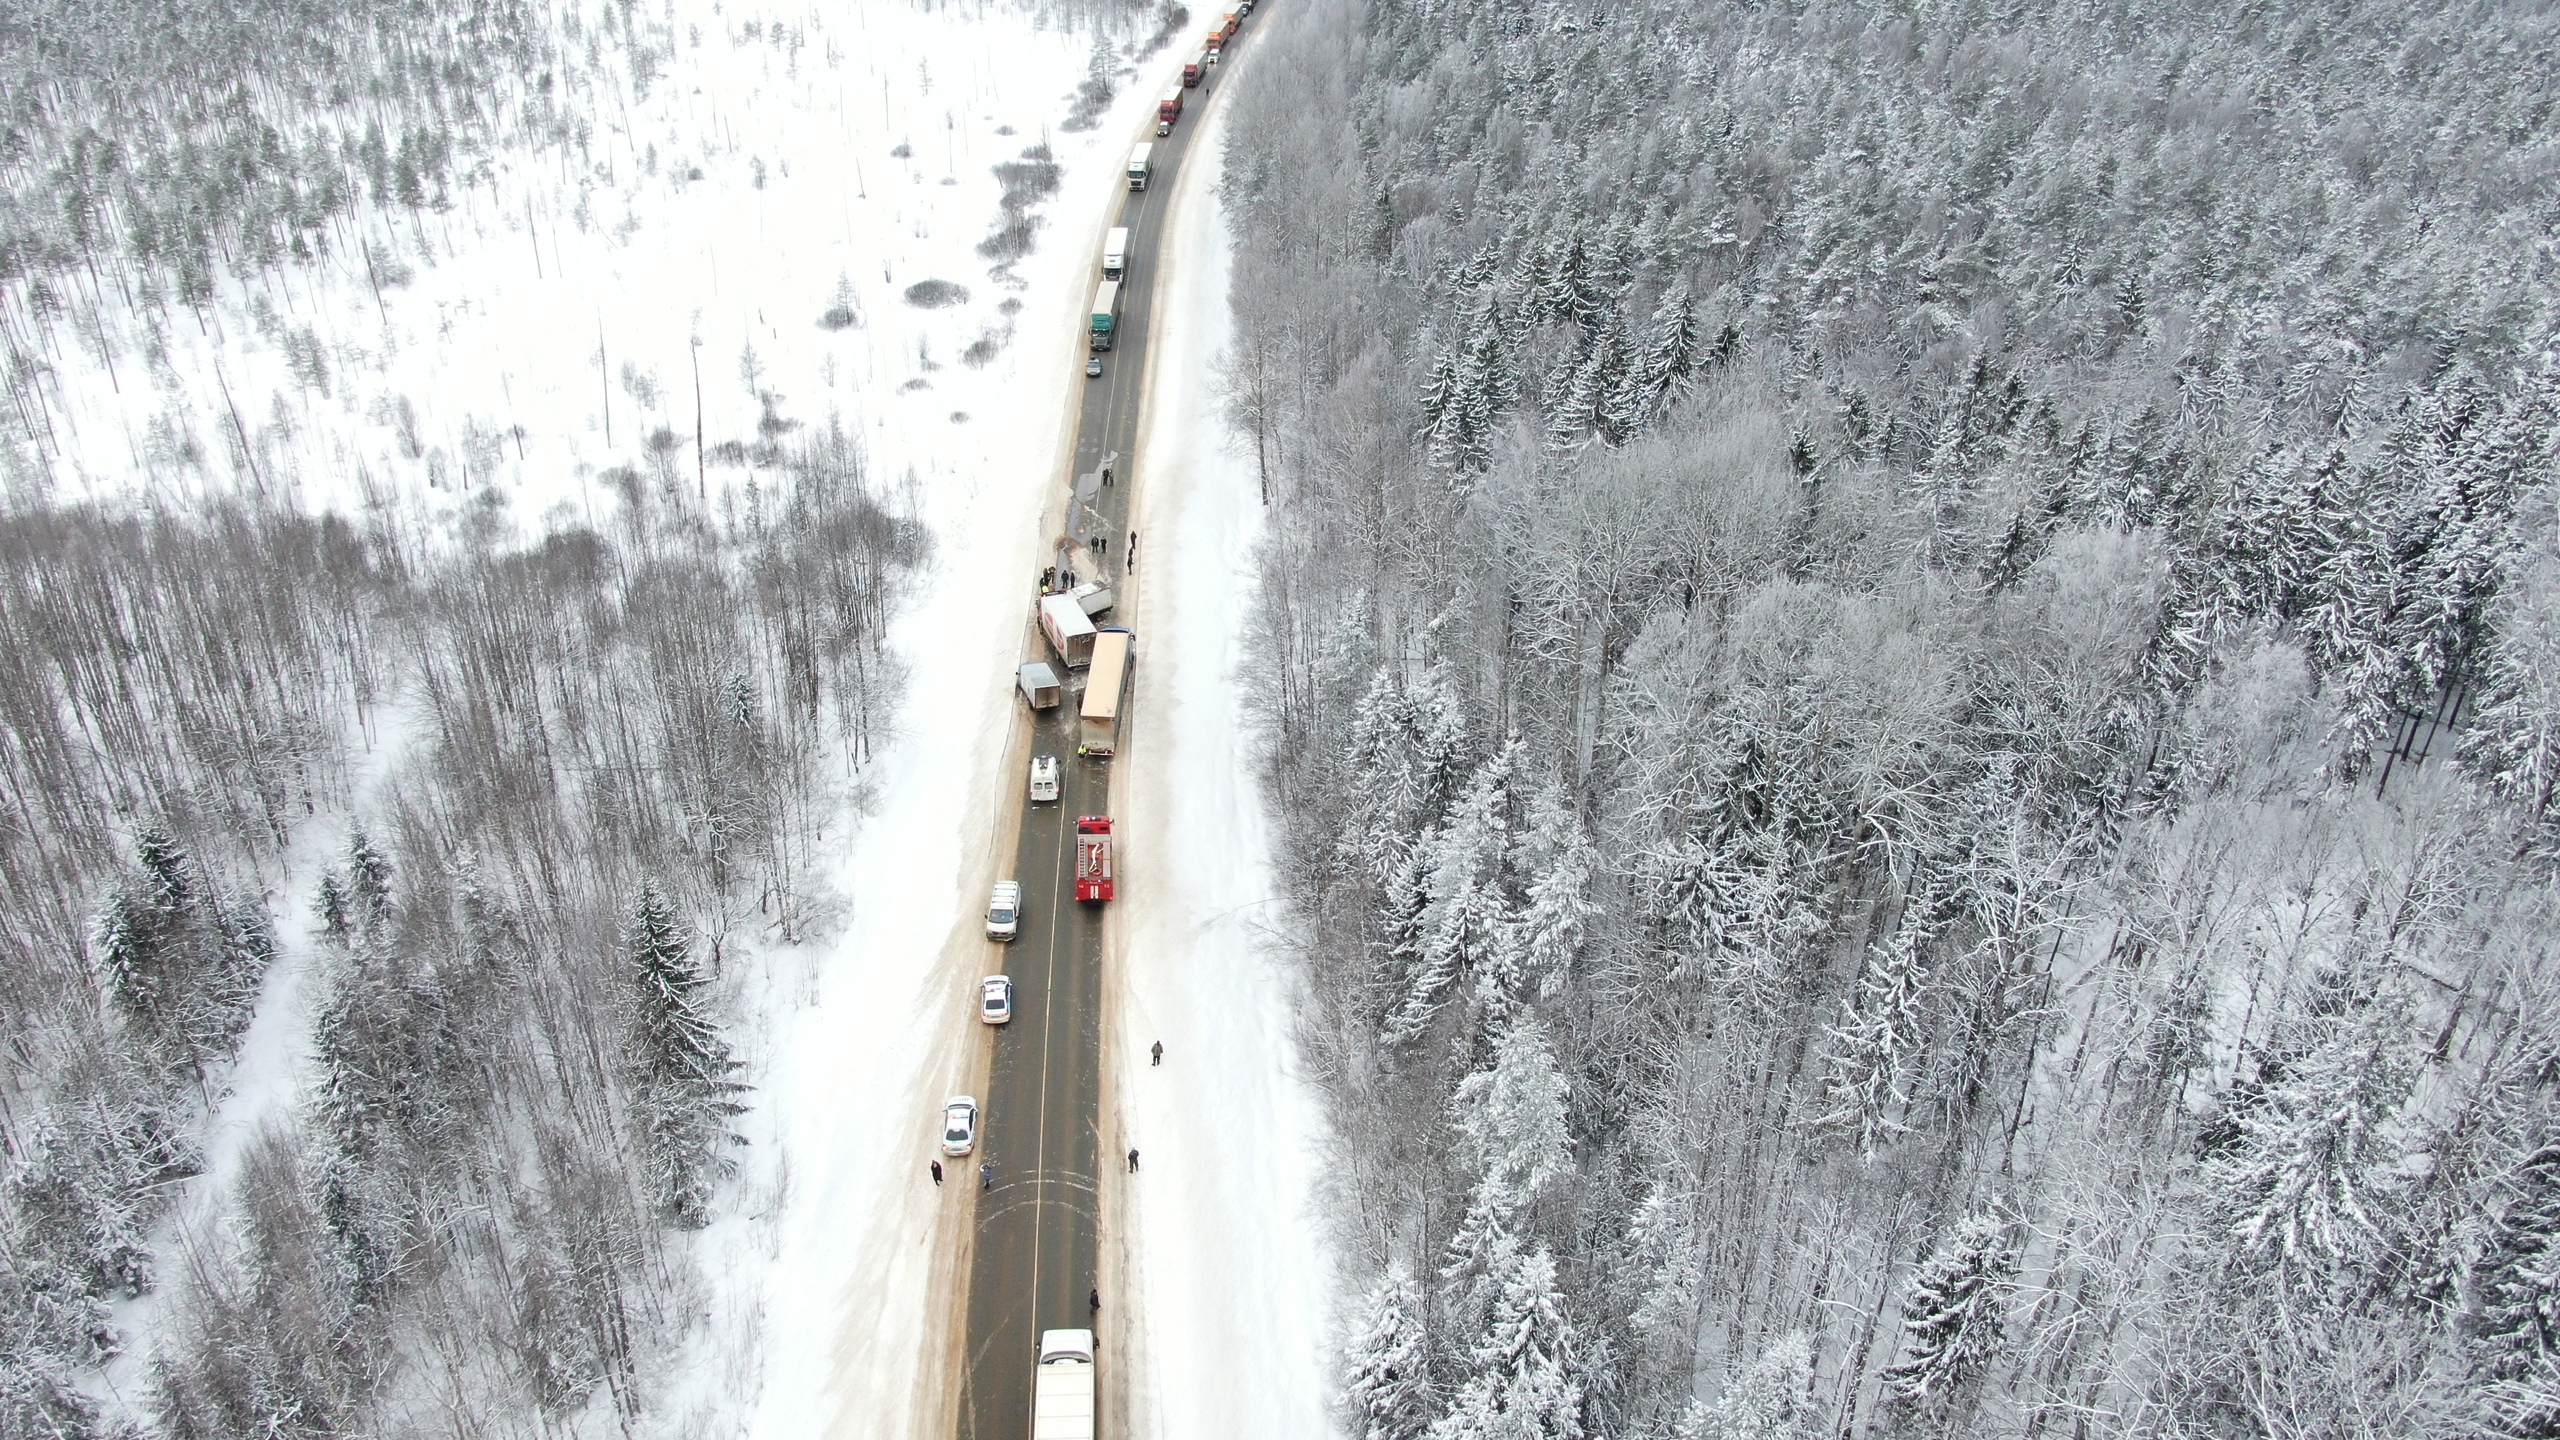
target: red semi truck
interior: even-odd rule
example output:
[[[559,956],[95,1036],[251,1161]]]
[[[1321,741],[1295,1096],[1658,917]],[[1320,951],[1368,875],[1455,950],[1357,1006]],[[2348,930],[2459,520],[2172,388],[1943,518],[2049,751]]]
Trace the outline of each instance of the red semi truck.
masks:
[[[1114,872],[1111,816],[1087,816],[1078,817],[1075,841],[1075,894],[1078,901],[1101,902],[1114,899]]]
[[[1187,88],[1196,87],[1202,79],[1207,62],[1206,52],[1195,56],[1194,60],[1185,63],[1182,70],[1182,84]]]
[[[1180,118],[1185,97],[1181,88],[1177,86],[1167,92],[1160,102],[1158,116],[1160,134],[1166,131]]]

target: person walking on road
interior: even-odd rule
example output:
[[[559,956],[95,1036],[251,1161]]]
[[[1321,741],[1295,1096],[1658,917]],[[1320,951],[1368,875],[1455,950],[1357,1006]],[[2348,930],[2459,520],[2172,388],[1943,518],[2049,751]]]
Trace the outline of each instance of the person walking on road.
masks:
[[[1160,1040],[1154,1043],[1151,1048],[1151,1065],[1160,1067],[1164,1052],[1164,1048]]]
[[[1139,1150],[1133,1146],[1127,1153],[1128,1172],[1135,1173],[1139,1170]]]
[[[939,1159],[930,1162],[930,1172],[933,1183],[939,1188],[944,1182],[944,1171]]]
[[[1098,1314],[1099,1304],[1099,1298],[1098,1287],[1090,1289],[1088,1301],[1090,1313]]]
[[[991,1191],[995,1168],[992,1162],[988,1162],[981,1165],[981,1191]]]

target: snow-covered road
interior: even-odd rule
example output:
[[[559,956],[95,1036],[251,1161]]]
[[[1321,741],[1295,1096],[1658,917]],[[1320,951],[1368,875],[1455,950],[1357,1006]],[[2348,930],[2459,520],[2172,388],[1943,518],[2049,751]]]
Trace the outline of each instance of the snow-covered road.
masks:
[[[986,412],[1007,418],[981,434],[1001,452],[925,479],[920,503],[936,534],[936,565],[902,625],[900,651],[912,667],[897,742],[876,770],[886,781],[843,875],[856,923],[801,996],[770,996],[780,1021],[766,1092],[784,1165],[770,1180],[781,1223],[764,1247],[742,1223],[729,1251],[749,1273],[727,1301],[761,1313],[730,1332],[763,1337],[761,1400],[748,1433],[770,1437],[946,1435],[958,1373],[953,1352],[966,1277],[963,1184],[938,1192],[924,1175],[938,1101],[983,1076],[985,1051],[967,1004],[983,951],[968,902],[1010,853],[1019,764],[1008,665],[1020,642],[1026,581],[1035,571],[1078,350],[1060,314],[1076,309],[1115,185],[1108,168],[1157,88],[1140,79],[1089,143],[1059,145],[1068,174],[1044,251],[1025,266],[1025,366]],[[1110,1362],[1111,1414],[1138,1436],[1309,1437],[1328,1433],[1320,1227],[1309,1205],[1317,1107],[1295,1073],[1287,983],[1256,942],[1270,893],[1260,801],[1243,750],[1238,687],[1245,580],[1261,518],[1250,464],[1228,454],[1210,372],[1227,330],[1228,239],[1214,192],[1217,108],[1180,181],[1175,261],[1157,310],[1146,485],[1140,493],[1141,583],[1129,617],[1142,638],[1133,754],[1122,774],[1131,881],[1119,912],[1107,1124],[1144,1150],[1145,1168],[1104,1218],[1104,1247],[1136,1328]],[[1168,1047],[1162,1069],[1145,1064],[1155,1040]]]
[[[1141,640],[1133,747],[1119,804],[1129,834],[1107,1063],[1123,1148],[1138,1147],[1143,1163],[1105,1219],[1105,1251],[1139,1304],[1134,1352],[1123,1357],[1128,1436],[1306,1440],[1331,1433],[1324,1301],[1329,1275],[1313,1186],[1320,1112],[1295,1060],[1292,981],[1262,940],[1276,903],[1263,798],[1250,767],[1241,671],[1251,662],[1249,585],[1264,517],[1251,458],[1233,452],[1212,371],[1229,333],[1228,287],[1233,253],[1214,183],[1228,108],[1217,106],[1181,180],[1170,271],[1158,300],[1133,626]],[[1162,1042],[1164,1064],[1150,1065],[1151,1045]]]

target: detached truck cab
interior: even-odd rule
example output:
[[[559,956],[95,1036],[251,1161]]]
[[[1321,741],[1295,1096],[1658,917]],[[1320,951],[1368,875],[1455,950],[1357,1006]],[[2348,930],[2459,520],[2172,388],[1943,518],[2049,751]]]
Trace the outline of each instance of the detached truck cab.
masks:
[[[1035,1371],[1030,1440],[1093,1440],[1097,1433],[1097,1390],[1094,1334],[1088,1329],[1043,1331]]]
[[[1152,143],[1141,143],[1135,147],[1129,159],[1126,172],[1129,191],[1144,191],[1147,187],[1151,171]]]
[[[1123,280],[1129,243],[1129,227],[1113,227],[1108,231],[1102,262],[1102,275],[1105,280],[1118,281]]]

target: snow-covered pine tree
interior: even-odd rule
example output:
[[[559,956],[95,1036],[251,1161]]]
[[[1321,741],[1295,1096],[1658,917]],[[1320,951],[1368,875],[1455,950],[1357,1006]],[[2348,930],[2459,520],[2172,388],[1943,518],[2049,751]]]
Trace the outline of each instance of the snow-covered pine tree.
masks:
[[[2006,1343],[2006,1302],[2018,1267],[2017,1245],[2008,1223],[1994,1213],[1970,1215],[1941,1239],[1911,1277],[1902,1307],[1903,1355],[1883,1376],[1889,1393],[1903,1403],[1943,1402],[1980,1378]]]
[[[1418,409],[1424,423],[1424,433],[1437,447],[1442,441],[1443,429],[1456,385],[1458,370],[1458,355],[1443,350],[1438,354],[1426,375],[1417,398]]]
[[[1922,1006],[1927,982],[1918,917],[1929,908],[1916,898],[1886,944],[1874,949],[1854,999],[1844,1000],[1842,1022],[1828,1029],[1829,1052],[1824,1083],[1825,1096],[1832,1108],[1816,1121],[1817,1126],[1855,1131],[1862,1156],[1871,1160],[1881,1145],[1904,1129],[1900,1116],[1910,1100],[1907,1086],[1915,1052],[1921,1042]]]
[[[1432,1420],[1433,1394],[1429,1376],[1429,1349],[1424,1324],[1424,1297],[1410,1269],[1398,1263],[1367,1296],[1368,1320],[1347,1354],[1345,1390],[1360,1440],[1420,1440]]]
[[[1502,862],[1508,848],[1512,750],[1508,748],[1482,766],[1438,833],[1428,843],[1428,872],[1424,884],[1425,903],[1415,918],[1411,937],[1399,948],[1408,964],[1403,997],[1386,1019],[1380,1035],[1389,1047],[1408,1043],[1426,1031],[1454,982],[1487,960],[1501,940],[1511,915]]]
[[[1431,1440],[1577,1440],[1584,1434],[1581,1413],[1584,1388],[1576,1332],[1565,1312],[1552,1257],[1542,1248],[1512,1259],[1501,1271],[1482,1335],[1468,1355],[1469,1372],[1446,1410],[1427,1432]]]
[[[1613,307],[1600,318],[1599,362],[1591,378],[1593,424],[1604,443],[1620,447],[1641,433],[1651,414],[1648,399],[1634,381],[1632,347],[1623,313]]]
[[[1790,1331],[1771,1342],[1745,1370],[1731,1378],[1715,1402],[1693,1401],[1674,1432],[1676,1440],[1813,1440],[1820,1424],[1812,1396],[1815,1353],[1810,1337],[1803,1331]]]
[[[1489,467],[1494,428],[1500,416],[1510,408],[1516,392],[1516,372],[1503,338],[1504,318],[1490,291],[1471,320],[1469,339],[1446,384],[1436,420],[1427,434],[1430,457],[1434,465],[1462,476],[1479,474]]]
[[[733,1168],[725,1148],[736,1141],[728,1122],[745,1108],[732,1098],[744,1088],[729,1077],[738,1068],[715,1024],[701,1012],[699,997],[709,980],[694,955],[672,904],[653,884],[644,883],[636,900],[626,954],[636,992],[631,1048],[652,1183],[661,1207],[674,1224],[690,1230],[708,1222],[712,1189]]]
[[[137,871],[116,890],[98,921],[96,964],[111,1002],[162,1065],[198,1065],[230,1054],[253,1011],[256,994],[274,954],[273,928],[260,902],[223,895],[208,885],[184,849],[166,832],[152,826],[137,836]]]
[[[1659,1174],[1638,1204],[1614,1253],[1612,1271],[1638,1297],[1627,1317],[1628,1328],[1661,1369],[1686,1374],[1691,1366],[1697,1339],[1698,1307],[1704,1276],[1701,1260],[1699,1197],[1688,1176],[1675,1170]]]
[[[2499,1216],[2472,1278],[2479,1305],[2470,1325],[2489,1405],[2508,1435],[2560,1436],[2560,1141],[2539,1145],[2517,1164],[2509,1181],[2513,1195]]]
[[[1535,302],[1543,320],[1552,321],[1574,317],[1581,307],[1582,298],[1589,288],[1587,251],[1582,240],[1577,217],[1560,217],[1571,233],[1559,246],[1551,246],[1549,259],[1544,269],[1542,290]]]
[[[1588,930],[1601,911],[1591,892],[1601,864],[1600,854],[1587,837],[1563,785],[1550,782],[1532,799],[1528,826],[1518,843],[1514,872],[1531,876],[1526,888],[1526,902],[1515,921],[1521,977],[1528,990],[1543,999],[1558,995],[1572,974]]]
[[[2494,629],[2476,699],[2458,751],[2462,763],[2488,787],[2510,800],[2522,812],[2533,846],[2548,858],[2560,858],[2560,777],[2560,557],[2547,549],[2517,564],[2494,611]]]
[[[2234,1141],[2204,1167],[2216,1227],[2225,1252],[2244,1270],[2273,1270],[2285,1284],[2316,1293],[2351,1284],[2388,1250],[2393,1217],[2402,1200],[2398,1167],[2406,1152],[2398,1118],[2415,1078],[2402,1004],[2386,986],[2376,994],[2366,978],[2343,971],[2323,981],[2323,999],[2295,1026],[2282,1063],[2270,1062],[2274,1075],[2233,1120]]]
[[[1590,438],[1599,421],[1600,404],[1606,392],[1610,370],[1606,325],[1586,332],[1573,363],[1553,373],[1546,398],[1547,421],[1544,438],[1547,449],[1560,455],[1578,449]]]
[[[1439,1275],[1456,1286],[1455,1313],[1468,1318],[1483,1313],[1484,1289],[1521,1250],[1520,1220],[1570,1168],[1570,1140],[1565,1117],[1566,1085],[1541,1024],[1524,1015],[1495,1040],[1492,1065],[1465,1076],[1452,1099],[1451,1112],[1461,1159],[1474,1176],[1466,1210],[1445,1251]]]
[[[343,858],[347,876],[345,886],[355,932],[359,938],[372,939],[380,934],[393,916],[391,889],[392,866],[361,827],[351,828]]]
[[[351,901],[344,883],[335,869],[323,870],[315,889],[312,911],[323,943],[344,947],[352,941]]]
[[[224,896],[213,906],[212,964],[204,980],[203,1030],[198,1047],[208,1053],[228,1053],[252,1018],[260,988],[277,952],[274,925],[263,903],[240,896]]]
[[[1685,282],[1678,285],[1661,299],[1638,355],[1627,368],[1626,388],[1631,392],[1624,404],[1639,408],[1645,422],[1657,417],[1662,406],[1693,389],[1699,356],[1699,335],[1694,301]]]
[[[1343,854],[1374,883],[1384,884],[1399,867],[1416,839],[1411,827],[1425,800],[1414,708],[1399,683],[1394,666],[1378,667],[1354,708],[1350,726],[1351,813],[1339,842]]]
[[[134,1033],[155,1046],[168,1029],[166,1012],[176,982],[167,972],[169,957],[162,918],[149,903],[124,892],[112,897],[100,919],[96,943],[97,967],[111,1003]]]

